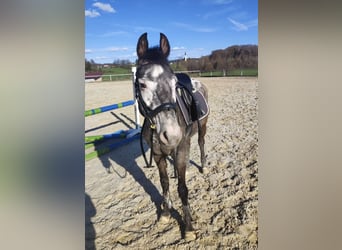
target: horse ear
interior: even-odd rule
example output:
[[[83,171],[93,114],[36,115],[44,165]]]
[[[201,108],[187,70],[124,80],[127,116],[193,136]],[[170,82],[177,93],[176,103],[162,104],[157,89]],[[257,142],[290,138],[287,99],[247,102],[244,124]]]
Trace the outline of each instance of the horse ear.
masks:
[[[162,52],[166,59],[169,55],[170,51],[170,47],[169,42],[166,36],[162,33],[160,33],[160,47]]]
[[[147,33],[145,33],[141,35],[138,41],[137,46],[137,52],[138,58],[144,57],[142,56],[144,55],[148,48]]]

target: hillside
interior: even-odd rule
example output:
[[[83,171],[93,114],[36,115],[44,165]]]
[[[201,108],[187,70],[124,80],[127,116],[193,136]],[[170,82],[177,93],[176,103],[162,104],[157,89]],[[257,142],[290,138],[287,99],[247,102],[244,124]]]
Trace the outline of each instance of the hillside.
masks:
[[[212,51],[210,55],[199,57],[201,58],[189,58],[186,60],[182,59],[174,60],[170,60],[171,67],[176,71],[188,71],[199,70],[202,72],[221,71],[231,72],[235,70],[248,69],[258,70],[258,45],[235,45],[226,48]],[[119,74],[130,73],[130,68],[133,63],[127,60],[117,60],[111,64],[98,64],[91,60],[89,61],[85,60],[85,72],[101,72],[104,74]]]
[[[229,71],[239,69],[258,69],[258,45],[235,45],[227,48],[213,51],[210,55],[199,58],[190,58],[185,61],[184,59],[171,61],[175,70],[200,70],[204,72],[207,71],[220,71],[224,70]]]

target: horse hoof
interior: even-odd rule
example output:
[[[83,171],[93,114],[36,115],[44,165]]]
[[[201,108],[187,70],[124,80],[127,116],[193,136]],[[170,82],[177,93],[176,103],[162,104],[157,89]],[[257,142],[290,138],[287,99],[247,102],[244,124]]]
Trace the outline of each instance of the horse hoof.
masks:
[[[169,223],[170,219],[170,215],[161,215],[159,221],[160,222],[163,224],[165,224]]]
[[[192,241],[196,239],[197,238],[196,233],[195,231],[186,231],[185,234],[185,240],[188,241]]]

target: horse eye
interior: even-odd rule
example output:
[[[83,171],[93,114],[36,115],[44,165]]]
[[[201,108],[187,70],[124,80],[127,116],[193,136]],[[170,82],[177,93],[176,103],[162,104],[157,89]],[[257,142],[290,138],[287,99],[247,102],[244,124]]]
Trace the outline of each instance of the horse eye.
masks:
[[[140,83],[140,87],[141,89],[145,89],[146,88],[146,84],[142,83]]]

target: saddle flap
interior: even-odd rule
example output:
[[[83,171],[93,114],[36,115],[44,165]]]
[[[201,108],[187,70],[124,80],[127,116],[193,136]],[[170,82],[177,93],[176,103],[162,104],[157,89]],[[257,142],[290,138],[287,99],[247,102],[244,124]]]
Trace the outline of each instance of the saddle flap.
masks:
[[[192,114],[193,120],[194,121],[198,119],[200,120],[207,116],[209,113],[209,107],[207,102],[204,96],[203,95],[200,91],[197,91],[193,93],[193,107],[192,109],[194,113]]]
[[[188,92],[192,92],[193,90],[191,79],[187,74],[183,73],[176,73],[176,76],[178,80],[178,84],[187,89]]]

